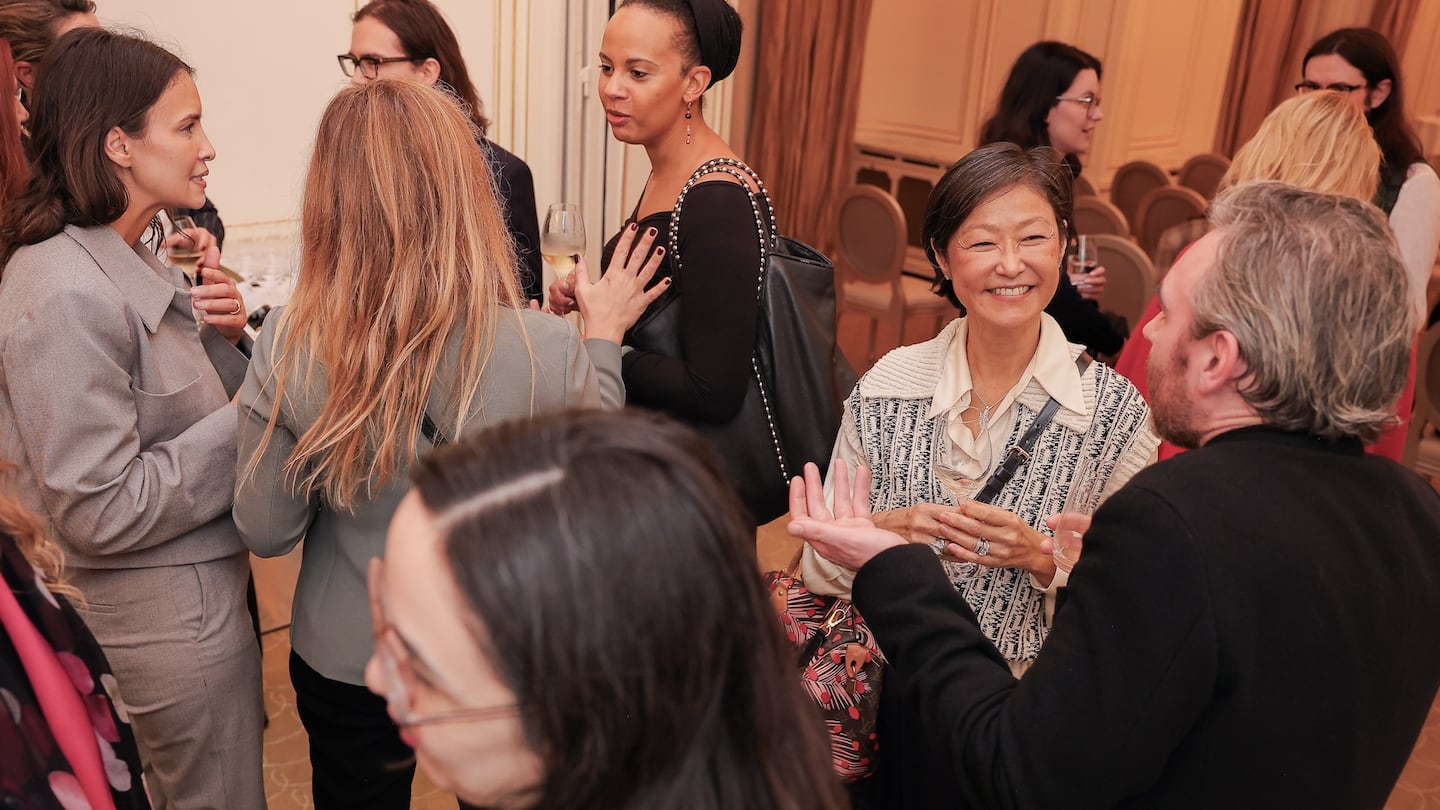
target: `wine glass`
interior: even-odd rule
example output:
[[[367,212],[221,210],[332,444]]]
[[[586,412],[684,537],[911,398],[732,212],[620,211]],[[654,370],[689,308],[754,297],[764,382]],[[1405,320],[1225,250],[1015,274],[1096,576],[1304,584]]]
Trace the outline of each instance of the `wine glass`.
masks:
[[[932,466],[938,481],[954,498],[957,506],[964,501],[972,500],[981,482],[966,478],[944,460],[938,457]],[[958,562],[946,560],[953,564],[949,567],[957,578],[968,579],[977,575],[980,570],[979,564],[971,562]],[[937,554],[941,554],[942,547],[935,549]]]
[[[171,234],[174,238],[169,241],[166,250],[167,261],[182,272],[196,285],[204,282],[200,279],[198,266],[202,255],[197,242],[190,232],[198,227],[189,215],[170,216],[171,226]]]
[[[541,253],[544,260],[554,267],[557,277],[564,277],[572,272],[579,255],[585,253],[586,237],[584,222],[578,205],[571,203],[557,203],[549,206],[541,231]]]
[[[1074,252],[1069,256],[1069,272],[1073,283],[1080,284],[1083,280],[1076,280],[1081,276],[1090,272],[1098,266],[1098,259],[1096,246],[1091,238],[1086,235],[1078,235]]]
[[[1083,530],[1088,524],[1087,519],[1098,506],[1105,481],[1098,474],[1097,460],[1091,457],[1082,457],[1077,464],[1071,480],[1064,507],[1055,523],[1053,540],[1054,550],[1053,555],[1057,568],[1069,573],[1073,568],[1080,555],[1083,544]]]

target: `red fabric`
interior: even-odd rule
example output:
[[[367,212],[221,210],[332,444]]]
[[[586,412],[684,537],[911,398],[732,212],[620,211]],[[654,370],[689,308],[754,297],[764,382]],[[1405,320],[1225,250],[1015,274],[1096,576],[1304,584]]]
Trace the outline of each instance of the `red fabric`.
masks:
[[[1159,298],[1153,298],[1125,345],[1115,365],[1115,370],[1130,380],[1148,401],[1148,389],[1146,379],[1146,368],[1152,345],[1144,336],[1143,329],[1160,311]],[[1399,425],[1385,432],[1373,443],[1366,447],[1367,452],[1400,461],[1413,407],[1416,353],[1419,340],[1418,334],[1410,355],[1406,386],[1396,405],[1397,414],[1400,419]],[[1184,449],[1167,442],[1161,442],[1158,453],[1161,460],[1169,458],[1180,453]]]
[[[9,587],[0,587],[0,622],[17,651],[53,737],[69,763],[90,806],[96,810],[114,810],[115,806],[100,755],[94,726],[70,675],[56,652],[45,640],[29,619]],[[82,662],[74,660],[86,679],[90,677]]]

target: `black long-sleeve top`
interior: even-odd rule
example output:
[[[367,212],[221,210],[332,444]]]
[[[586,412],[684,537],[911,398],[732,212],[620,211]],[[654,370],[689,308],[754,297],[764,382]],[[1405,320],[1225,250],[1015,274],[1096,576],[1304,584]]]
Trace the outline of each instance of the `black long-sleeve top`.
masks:
[[[622,368],[628,403],[656,409],[691,422],[723,423],[737,415],[747,393],[756,338],[757,290],[761,253],[754,212],[747,191],[729,179],[700,182],[691,188],[682,207],[676,248],[682,268],[671,290],[655,302],[626,337],[626,345],[643,347],[625,354]],[[645,340],[637,340],[649,316],[664,307],[681,307],[679,356],[644,350]],[[671,213],[668,209],[639,219],[637,239],[651,226],[659,232],[654,246],[666,245]],[[665,255],[655,281],[674,274],[673,257]],[[620,234],[615,235],[604,247],[601,266],[608,267]]]
[[[540,301],[543,295],[539,226],[533,177],[531,170],[523,160],[488,139],[481,138],[479,143],[492,171],[508,229],[512,236],[516,252],[518,280],[525,298]]]

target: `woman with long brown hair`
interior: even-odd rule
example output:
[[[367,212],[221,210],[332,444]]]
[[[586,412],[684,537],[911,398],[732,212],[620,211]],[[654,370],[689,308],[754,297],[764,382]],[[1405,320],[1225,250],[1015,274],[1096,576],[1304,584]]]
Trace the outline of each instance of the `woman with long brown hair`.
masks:
[[[301,270],[291,304],[271,315],[259,338],[239,397],[241,474],[234,515],[246,544],[261,557],[285,554],[305,538],[291,629],[291,677],[309,739],[316,808],[408,807],[414,764],[382,701],[363,688],[363,671],[374,644],[366,606],[366,565],[383,550],[386,527],[406,488],[406,472],[432,448],[491,424],[570,406],[618,407],[623,401],[618,344],[585,340],[564,320],[522,307],[512,271],[513,251],[485,159],[474,146],[467,117],[449,95],[416,82],[382,79],[340,91],[321,119],[303,198]],[[632,277],[633,306],[642,308],[650,296],[637,294],[644,278]]]
[[[428,0],[372,0],[357,11],[353,18],[350,52],[338,56],[341,68],[355,85],[379,78],[399,78],[448,89],[464,104],[474,129],[473,137],[486,157],[514,245],[516,266],[523,298],[540,301],[543,290],[538,221],[533,176],[528,164],[487,137],[491,123],[465,64],[457,37],[438,8]]]
[[[204,132],[200,99],[188,65],[153,43],[97,29],[73,30],[53,46],[36,84],[31,113],[34,172],[24,193],[6,204],[0,230],[4,267],[0,282],[0,447],[19,447],[17,493],[28,507],[45,517],[66,558],[69,580],[86,598],[76,607],[106,651],[146,763],[146,783],[157,804],[184,807],[262,807],[260,665],[244,601],[249,562],[230,515],[234,488],[235,418],[230,401],[244,374],[245,357],[235,345],[244,335],[245,316],[240,293],[218,270],[218,250],[207,250],[200,262],[204,283],[191,288],[177,269],[164,266],[144,242],[162,208],[201,205],[214,148]]]

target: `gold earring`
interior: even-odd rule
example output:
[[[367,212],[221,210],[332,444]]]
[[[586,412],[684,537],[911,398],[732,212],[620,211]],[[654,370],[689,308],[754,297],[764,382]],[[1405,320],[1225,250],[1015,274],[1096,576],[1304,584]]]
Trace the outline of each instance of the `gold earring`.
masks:
[[[687,102],[687,106],[685,114],[686,124],[686,134],[685,143],[688,145],[692,143],[692,134],[691,125],[693,101]]]

